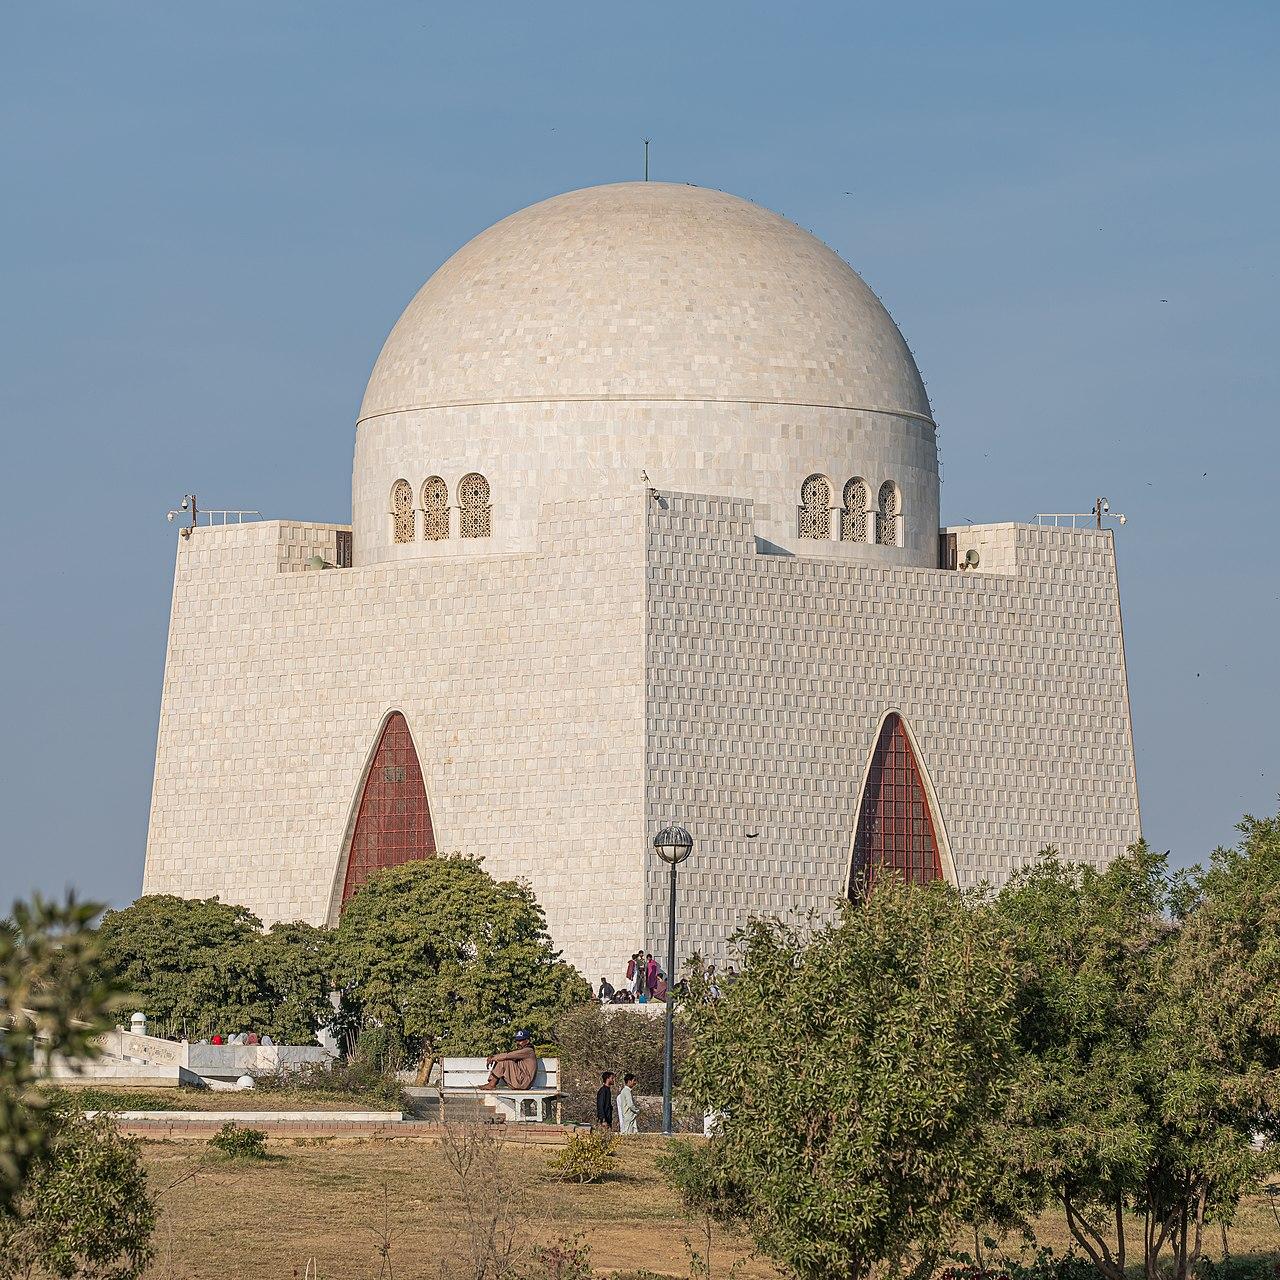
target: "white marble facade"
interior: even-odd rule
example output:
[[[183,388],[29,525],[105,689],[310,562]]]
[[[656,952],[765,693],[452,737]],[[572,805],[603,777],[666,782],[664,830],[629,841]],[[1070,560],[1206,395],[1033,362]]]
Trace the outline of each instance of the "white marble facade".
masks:
[[[387,714],[404,712],[421,762],[439,850],[482,854],[493,874],[529,880],[567,957],[594,981],[638,947],[664,946],[663,883],[648,844],[664,821],[682,820],[698,841],[682,882],[681,931],[690,948],[723,959],[728,938],[751,912],[827,911],[846,889],[859,785],[885,713],[904,715],[932,786],[950,872],[962,885],[1001,880],[1045,845],[1102,864],[1139,835],[1139,819],[1114,550],[1109,532],[998,524],[956,530],[959,553],[979,551],[976,570],[939,569],[935,432],[915,363],[884,308],[839,258],[792,224],[745,201],[693,188],[629,183],[562,196],[500,222],[454,256],[419,293],[389,338],[364,398],[353,472],[354,568],[308,569],[313,555],[335,563],[340,527],[279,521],[197,530],[179,542],[143,890],[241,901],[267,919],[335,920],[360,780]],[[841,540],[838,508],[827,539],[800,537],[799,488],[813,474],[828,476],[835,508],[848,477],[898,484],[903,508],[898,546]],[[390,485],[442,476],[451,496],[466,473],[482,473],[491,489],[490,536],[461,539],[456,506],[444,539],[393,539]]]

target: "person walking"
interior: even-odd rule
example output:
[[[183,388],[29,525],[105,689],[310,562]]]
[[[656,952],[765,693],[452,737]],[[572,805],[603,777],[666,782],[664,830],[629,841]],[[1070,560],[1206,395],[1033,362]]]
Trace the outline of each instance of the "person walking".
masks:
[[[646,989],[649,996],[653,998],[656,992],[659,973],[659,967],[657,959],[650,952],[646,957]]]
[[[624,1076],[624,1086],[617,1096],[617,1109],[620,1133],[624,1135],[638,1134],[638,1107],[634,1095],[635,1075],[627,1072]]]
[[[602,1085],[596,1096],[596,1117],[597,1123],[607,1129],[612,1130],[614,1122],[614,1105],[612,1091],[616,1078],[615,1073],[611,1071],[605,1071],[602,1075]]]

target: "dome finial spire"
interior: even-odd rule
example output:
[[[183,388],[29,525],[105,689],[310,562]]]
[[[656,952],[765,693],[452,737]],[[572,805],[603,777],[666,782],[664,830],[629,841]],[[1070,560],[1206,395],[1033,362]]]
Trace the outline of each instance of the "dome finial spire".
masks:
[[[650,139],[644,138],[644,181],[649,182],[649,151]]]

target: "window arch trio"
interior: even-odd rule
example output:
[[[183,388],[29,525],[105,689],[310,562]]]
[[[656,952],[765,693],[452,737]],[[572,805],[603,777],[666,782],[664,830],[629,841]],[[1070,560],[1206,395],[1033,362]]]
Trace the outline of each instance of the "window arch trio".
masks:
[[[885,480],[877,491],[876,506],[872,507],[871,486],[861,475],[850,478],[841,491],[841,505],[837,508],[832,501],[833,487],[825,475],[813,474],[802,483],[799,513],[799,536],[804,539],[827,540],[834,536],[841,542],[895,546],[904,546],[905,534],[901,490],[895,481]]]
[[[407,479],[401,478],[393,482],[390,498],[393,543],[399,544],[412,543],[418,539],[418,512],[421,511],[422,540],[429,542],[447,540],[453,535],[449,485],[443,477],[433,474],[422,483],[415,508],[413,488]],[[464,475],[458,482],[455,490],[459,521],[458,536],[465,538],[487,538],[491,536],[492,524],[491,488],[486,477],[475,472]]]

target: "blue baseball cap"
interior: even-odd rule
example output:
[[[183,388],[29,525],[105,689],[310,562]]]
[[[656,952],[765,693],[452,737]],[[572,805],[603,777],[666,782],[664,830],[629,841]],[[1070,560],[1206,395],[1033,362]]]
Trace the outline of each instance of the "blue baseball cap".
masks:
[[[515,1032],[515,1040],[531,1040],[532,1038],[531,1034],[528,1030],[520,1029]]]

